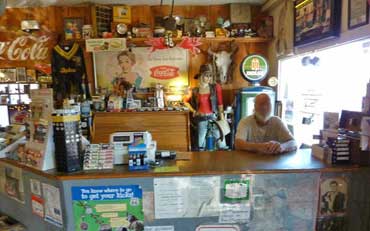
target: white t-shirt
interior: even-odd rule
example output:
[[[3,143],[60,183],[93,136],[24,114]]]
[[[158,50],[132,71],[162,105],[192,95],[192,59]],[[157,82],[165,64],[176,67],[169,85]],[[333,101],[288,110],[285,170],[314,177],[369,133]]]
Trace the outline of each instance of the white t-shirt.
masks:
[[[261,143],[271,141],[276,141],[282,143],[292,140],[294,140],[294,138],[287,128],[281,120],[280,118],[275,116],[271,117],[267,124],[263,126],[258,125],[254,115],[251,115],[242,119],[239,123],[237,128],[236,139],[240,139],[246,141],[257,143]]]

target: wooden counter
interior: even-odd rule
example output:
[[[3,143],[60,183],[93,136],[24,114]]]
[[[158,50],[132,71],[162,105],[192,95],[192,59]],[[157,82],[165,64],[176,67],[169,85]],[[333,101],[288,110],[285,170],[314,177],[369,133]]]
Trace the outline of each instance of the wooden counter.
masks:
[[[174,111],[165,111],[161,112],[98,112],[94,114],[92,143],[108,143],[109,141],[110,134],[121,131],[148,131],[152,134],[153,140],[156,140],[158,149],[188,151],[190,150],[190,142],[189,113],[185,111],[180,112]]]
[[[281,155],[266,155],[237,151],[203,152],[188,152],[178,153],[177,160],[168,162],[169,165],[177,165],[180,171],[176,172],[155,173],[154,170],[138,172],[130,172],[126,165],[116,165],[113,170],[87,171],[82,171],[74,173],[59,173],[54,170],[44,171],[36,170],[20,164],[14,161],[0,158],[0,162],[6,162],[51,179],[64,180],[92,179],[111,178],[124,178],[147,177],[172,176],[214,175],[237,174],[265,174],[319,172],[345,172],[358,170],[360,166],[354,165],[342,165],[334,166],[328,165],[312,157],[310,148],[295,152]]]

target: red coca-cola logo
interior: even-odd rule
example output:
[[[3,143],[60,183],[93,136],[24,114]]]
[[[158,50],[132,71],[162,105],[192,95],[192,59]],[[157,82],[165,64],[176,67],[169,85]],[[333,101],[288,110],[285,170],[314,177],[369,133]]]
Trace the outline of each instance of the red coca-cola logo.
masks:
[[[151,77],[154,78],[164,80],[172,79],[178,77],[179,75],[179,69],[178,67],[163,65],[162,66],[158,66],[150,68],[151,73]]]

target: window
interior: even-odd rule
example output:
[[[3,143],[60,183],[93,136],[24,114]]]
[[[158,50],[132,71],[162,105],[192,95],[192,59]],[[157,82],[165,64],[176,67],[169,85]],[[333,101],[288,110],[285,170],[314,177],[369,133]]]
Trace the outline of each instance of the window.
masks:
[[[286,122],[293,132],[298,142],[310,145],[317,142],[311,138],[314,134],[318,134],[323,125],[323,112],[341,112],[341,110],[362,111],[362,99],[366,94],[366,85],[369,81],[370,77],[370,39],[355,42],[303,55],[299,55],[292,58],[284,59],[279,62],[279,80],[278,99],[282,101],[283,107],[282,119]]]

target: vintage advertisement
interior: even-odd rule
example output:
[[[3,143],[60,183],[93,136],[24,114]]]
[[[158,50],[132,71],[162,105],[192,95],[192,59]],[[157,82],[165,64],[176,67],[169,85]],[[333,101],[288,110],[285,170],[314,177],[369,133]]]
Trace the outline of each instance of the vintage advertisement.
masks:
[[[132,231],[144,231],[144,225],[143,200],[142,202],[143,195],[141,187],[138,185],[123,185],[119,186],[94,186],[72,187],[73,213],[74,215],[75,231],[94,230],[104,230],[119,231],[123,230]]]
[[[31,201],[32,213],[42,218],[44,218],[44,200],[41,198],[34,195],[31,196]]]
[[[30,189],[32,194],[39,196],[41,196],[41,184],[39,180],[34,179],[30,179]]]
[[[188,54],[187,50],[179,48],[175,48],[160,50],[151,53],[149,47],[138,47],[136,48],[132,48],[132,52],[127,51],[115,52],[104,52],[94,53],[96,87],[106,89],[112,90],[113,84],[118,80],[122,79],[130,83],[138,89],[152,87],[157,83],[167,86],[188,86]]]
[[[0,32],[0,62],[2,63],[2,67],[25,67],[30,69],[34,68],[36,64],[46,64],[50,63],[51,52],[53,48],[56,43],[55,37],[51,34],[43,32],[39,32],[31,34],[26,33],[6,32]]]
[[[24,188],[22,174],[22,169],[1,162],[0,167],[0,192],[5,194],[9,197],[19,202],[23,203],[25,202],[24,197]]]
[[[165,178],[158,178],[154,179],[155,219],[175,218],[196,217],[201,217],[218,216],[220,208],[220,177],[187,177]]]
[[[60,227],[64,226],[63,225],[63,220],[61,206],[60,193],[59,188],[56,187],[52,185],[44,183],[42,183],[43,193],[44,198],[45,216],[45,221],[46,221]]]
[[[104,38],[106,39],[87,39],[86,42],[86,51],[88,52],[92,52],[111,51],[121,51],[126,49],[126,39],[124,38],[108,38],[110,39]]]

